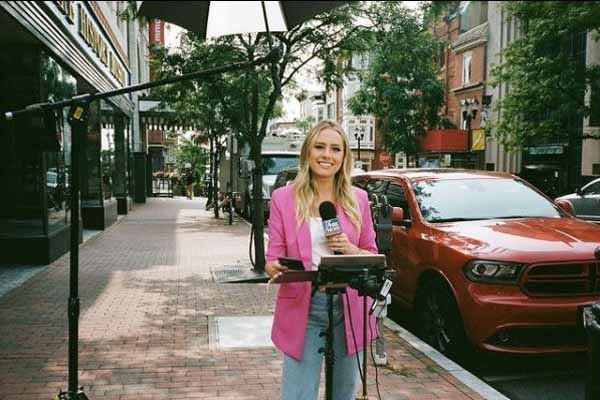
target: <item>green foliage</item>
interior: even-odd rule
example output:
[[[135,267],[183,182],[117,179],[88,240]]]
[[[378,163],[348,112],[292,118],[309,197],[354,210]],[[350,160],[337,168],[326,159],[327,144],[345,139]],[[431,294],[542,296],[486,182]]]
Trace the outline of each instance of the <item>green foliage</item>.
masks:
[[[436,126],[439,119],[438,112],[443,103],[444,85],[438,78],[434,57],[439,41],[434,40],[420,22],[418,16],[412,11],[407,9],[399,2],[372,2],[364,11],[369,20],[373,34],[370,38],[369,46],[370,64],[367,71],[357,71],[361,81],[361,86],[348,105],[355,115],[373,114],[378,117],[385,147],[392,152],[403,151],[411,154],[416,151],[416,137],[423,134],[428,126]]]
[[[309,117],[296,121],[296,126],[300,129],[301,129],[304,134],[306,134],[311,127],[316,123],[315,118],[311,116],[307,116]]]
[[[438,20],[444,15],[450,14],[456,11],[460,3],[459,1],[422,1],[419,5],[421,10],[423,14],[423,22],[424,26],[428,26],[429,24],[433,23]]]
[[[182,142],[176,152],[177,168],[182,175],[185,170],[185,164],[190,163],[195,182],[201,182],[205,172],[205,166],[208,160],[208,155],[204,149],[192,141],[182,137]]]
[[[586,92],[598,93],[600,81],[600,68],[596,65],[585,66],[585,32],[600,28],[600,3],[591,1],[560,2],[556,1],[514,1],[503,4],[517,20],[521,33],[502,53],[503,62],[493,67],[491,81],[493,85],[507,84],[509,89],[498,104],[502,116],[493,128],[494,135],[508,147],[515,148],[542,143],[572,143],[582,137],[580,121],[592,111],[585,103]]]
[[[250,154],[258,171],[262,170],[261,145],[267,131],[268,121],[282,111],[278,101],[281,93],[272,82],[279,82],[282,88],[293,86],[298,72],[313,60],[322,59],[328,67],[322,75],[323,80],[328,84],[340,82],[343,71],[336,67],[336,60],[343,51],[348,51],[358,43],[365,28],[352,23],[360,4],[352,3],[320,15],[314,19],[283,33],[272,33],[273,46],[281,48],[281,57],[273,64],[239,72],[223,74],[192,82],[183,82],[153,93],[163,97],[185,121],[191,121],[218,145],[223,135],[229,132],[237,133],[240,144],[246,143],[250,144]],[[236,62],[253,60],[268,53],[270,49],[266,34],[240,35],[224,37],[208,42],[203,42],[192,32],[185,36],[179,53],[168,54],[164,49],[155,49],[153,53],[160,65],[165,77]],[[258,265],[264,265],[263,221],[259,218],[255,223],[255,251]],[[258,177],[254,181],[253,191],[254,205],[253,210],[255,215],[262,215],[262,180]]]

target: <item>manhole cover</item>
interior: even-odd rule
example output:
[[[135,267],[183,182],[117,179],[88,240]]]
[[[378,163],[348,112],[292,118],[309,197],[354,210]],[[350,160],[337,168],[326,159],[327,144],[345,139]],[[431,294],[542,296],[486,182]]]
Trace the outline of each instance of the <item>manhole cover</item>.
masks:
[[[251,269],[247,266],[235,265],[226,265],[219,267],[211,267],[211,274],[215,283],[251,283],[268,282],[268,276],[263,272],[258,272]]]
[[[209,317],[209,345],[212,350],[222,350],[246,348],[258,348],[273,347],[270,336],[273,316],[229,316],[227,317]]]

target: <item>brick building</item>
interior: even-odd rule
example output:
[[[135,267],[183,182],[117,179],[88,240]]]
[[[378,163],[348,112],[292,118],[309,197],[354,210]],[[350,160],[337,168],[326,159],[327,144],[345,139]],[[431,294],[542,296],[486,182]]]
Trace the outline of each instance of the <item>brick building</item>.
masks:
[[[487,74],[488,10],[488,1],[477,2],[457,2],[456,7],[432,26],[431,30],[435,38],[443,40],[449,45],[439,49],[437,57],[441,78],[445,83],[446,89],[441,125],[442,129],[432,128],[421,143],[420,166],[484,168],[485,136],[482,129],[482,113],[485,121],[486,110],[482,111],[488,103],[484,97]]]

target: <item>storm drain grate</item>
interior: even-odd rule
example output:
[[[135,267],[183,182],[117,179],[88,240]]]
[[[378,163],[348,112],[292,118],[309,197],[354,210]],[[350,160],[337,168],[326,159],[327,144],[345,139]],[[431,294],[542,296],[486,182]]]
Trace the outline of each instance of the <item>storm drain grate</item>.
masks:
[[[273,317],[269,316],[209,316],[209,346],[211,350],[229,350],[249,348],[264,348],[273,347],[270,335]]]
[[[224,265],[226,266],[211,267],[211,272],[214,283],[252,283],[267,282],[269,277],[265,273],[252,270],[249,266],[233,265]]]

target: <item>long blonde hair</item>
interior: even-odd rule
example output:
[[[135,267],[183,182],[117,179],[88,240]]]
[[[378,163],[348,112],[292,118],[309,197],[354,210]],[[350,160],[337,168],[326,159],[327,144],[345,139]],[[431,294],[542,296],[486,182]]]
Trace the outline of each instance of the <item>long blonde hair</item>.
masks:
[[[361,226],[361,215],[359,209],[358,204],[353,192],[350,178],[352,169],[353,161],[352,155],[346,134],[341,126],[336,122],[329,120],[325,120],[320,122],[311,129],[307,135],[302,145],[299,163],[299,170],[297,176],[294,181],[294,195],[296,207],[296,213],[297,219],[300,224],[309,220],[311,212],[311,206],[318,196],[318,190],[312,178],[309,161],[310,152],[314,146],[320,132],[325,129],[331,129],[337,132],[342,139],[344,155],[341,168],[336,174],[334,178],[334,196],[337,203],[341,204],[346,214],[359,233]]]

